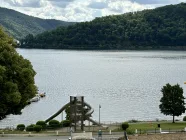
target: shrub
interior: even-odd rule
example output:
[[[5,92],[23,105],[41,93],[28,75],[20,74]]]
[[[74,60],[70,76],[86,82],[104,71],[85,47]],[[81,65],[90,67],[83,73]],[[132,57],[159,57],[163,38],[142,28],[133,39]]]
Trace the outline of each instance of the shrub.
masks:
[[[43,126],[37,125],[36,125],[33,127],[34,131],[39,132],[41,131],[42,127]]]
[[[160,119],[156,118],[156,122],[159,122],[159,120]]]
[[[65,127],[69,127],[70,125],[70,120],[64,120],[61,122],[61,126]]]
[[[183,121],[186,121],[186,116],[184,116]]]
[[[130,123],[136,123],[140,121],[133,119],[128,121]]]
[[[126,130],[129,126],[130,125],[126,122],[124,122],[124,124],[123,122],[121,126],[123,130]]]
[[[127,134],[131,135],[135,134],[135,130],[131,129],[128,129],[126,130]]]
[[[25,125],[23,124],[18,124],[17,126],[17,130],[23,131],[25,129]]]
[[[26,131],[34,131],[34,128],[35,124],[32,124],[26,127]]]
[[[42,129],[45,129],[46,128],[46,124],[45,121],[39,121],[35,124],[38,125],[42,126]]]
[[[49,127],[56,128],[60,126],[60,124],[58,120],[52,120],[50,121],[49,122]]]

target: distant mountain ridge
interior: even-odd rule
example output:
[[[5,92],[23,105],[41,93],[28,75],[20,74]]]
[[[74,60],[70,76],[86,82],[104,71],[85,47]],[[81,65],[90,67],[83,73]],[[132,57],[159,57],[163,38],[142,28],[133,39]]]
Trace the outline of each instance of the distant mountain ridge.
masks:
[[[181,3],[176,5],[169,5],[150,10],[146,10],[132,13],[127,13],[120,15],[115,15],[97,18],[92,21],[79,23],[66,27],[61,27],[56,29],[52,31],[42,33],[35,36],[30,35],[25,38],[22,42],[20,47],[25,48],[60,49],[85,49],[89,50],[120,49],[133,49],[137,50],[142,49],[161,49],[182,50],[186,50],[186,3]]]
[[[62,26],[66,26],[71,25],[76,23],[70,22],[66,22],[58,20],[50,19],[43,19],[26,15],[21,13],[14,10],[9,9],[0,7],[0,24],[5,30],[7,32],[12,36],[17,39],[20,39],[24,37],[29,34],[31,34],[35,35],[41,33],[45,31],[54,29],[57,27]]]

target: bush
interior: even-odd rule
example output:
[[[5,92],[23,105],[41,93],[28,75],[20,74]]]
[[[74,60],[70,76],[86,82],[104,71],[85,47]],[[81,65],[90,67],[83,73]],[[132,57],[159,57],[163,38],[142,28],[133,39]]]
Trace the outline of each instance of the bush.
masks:
[[[36,125],[33,127],[34,131],[39,132],[41,131],[42,127],[43,126],[37,125]]]
[[[69,121],[71,120],[64,120],[61,122],[61,126],[64,127],[69,127],[71,122]]]
[[[32,124],[26,127],[26,131],[34,131],[34,126],[36,125]]]
[[[17,130],[23,131],[25,129],[25,125],[23,124],[18,124],[17,126]]]
[[[127,129],[126,131],[128,135],[132,135],[135,134],[135,130],[131,129]]]
[[[42,126],[42,129],[45,129],[46,128],[46,124],[45,121],[39,121],[35,124],[38,125]]]
[[[184,116],[183,121],[186,121],[186,116]]]
[[[49,127],[55,128],[60,127],[60,124],[58,120],[52,120],[50,121],[49,122]]]
[[[124,122],[124,124],[123,122],[121,126],[123,130],[126,130],[129,126],[130,125],[126,122]]]
[[[128,121],[130,123],[136,123],[140,121],[133,119]]]

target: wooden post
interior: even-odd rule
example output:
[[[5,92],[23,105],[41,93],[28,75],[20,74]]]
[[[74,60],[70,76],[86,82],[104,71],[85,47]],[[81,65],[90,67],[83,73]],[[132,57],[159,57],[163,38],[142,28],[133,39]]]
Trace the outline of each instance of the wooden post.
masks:
[[[81,100],[82,104],[81,109],[81,130],[84,131],[84,122],[83,124],[84,120],[84,97],[82,95]]]

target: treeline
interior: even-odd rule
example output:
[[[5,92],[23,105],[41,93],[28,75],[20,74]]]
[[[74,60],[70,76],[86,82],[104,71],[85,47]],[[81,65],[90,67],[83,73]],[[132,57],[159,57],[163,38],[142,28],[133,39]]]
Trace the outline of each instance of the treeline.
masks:
[[[21,42],[20,47],[25,48],[31,48],[54,49],[172,49],[181,50],[186,49],[186,13],[186,3],[181,3],[177,5],[170,5],[158,8],[151,10],[146,10],[138,12],[132,13],[128,13],[121,15],[108,16],[100,18],[97,18],[90,22],[77,23],[77,24],[66,27],[60,27],[55,30],[42,33],[35,36],[31,35],[26,36]]]
[[[61,21],[57,20],[49,19],[42,19],[26,15],[16,11],[9,9],[0,7],[0,25],[3,26],[5,31],[9,33],[9,35],[10,35],[16,39],[20,39],[25,37],[26,35],[31,34],[35,35],[39,33],[41,33],[47,30],[51,30],[54,29],[59,26],[67,26],[75,23]]]

